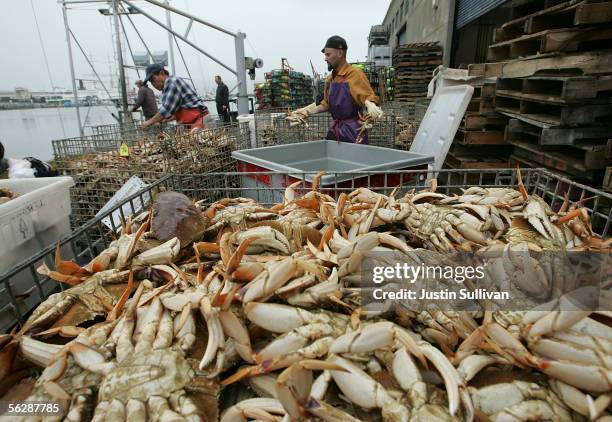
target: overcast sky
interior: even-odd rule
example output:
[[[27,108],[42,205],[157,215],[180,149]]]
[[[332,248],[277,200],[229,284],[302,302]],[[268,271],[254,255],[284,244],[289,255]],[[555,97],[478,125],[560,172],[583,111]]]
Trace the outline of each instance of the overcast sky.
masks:
[[[262,81],[264,71],[280,67],[282,57],[286,57],[295,70],[311,74],[310,59],[318,72],[322,74],[327,70],[321,49],[329,35],[339,34],[347,40],[349,61],[363,61],[367,53],[367,37],[371,25],[381,24],[391,0],[231,0],[224,1],[201,0],[171,0],[171,5],[233,31],[240,30],[246,34],[245,55],[264,59],[264,67],[258,71],[256,81]],[[51,89],[51,78],[55,86],[71,88],[68,57],[61,5],[55,0],[20,0],[10,2],[0,15],[0,39],[5,40],[0,58],[2,72],[0,90],[12,90],[20,85],[34,91]],[[102,3],[71,5],[68,14],[69,24],[77,39],[94,63],[97,71],[102,74],[116,73],[112,35],[111,18],[99,14],[98,9],[106,6]],[[235,67],[234,44],[233,37],[194,23],[189,39],[206,51],[231,67]],[[220,74],[232,88],[235,84],[235,76],[179,40],[187,64],[199,88],[213,88],[213,75]],[[140,14],[131,16],[150,50],[168,50],[168,39],[166,31]],[[72,44],[77,78],[95,78],[77,47]],[[165,11],[151,4],[141,0],[133,2],[165,23]],[[146,51],[127,19],[125,23],[129,41],[134,51]],[[177,33],[184,34],[188,20],[172,14],[172,23]],[[33,12],[33,4],[49,63],[50,77],[46,66]],[[175,49],[178,76],[188,76]],[[137,79],[136,72],[128,71],[130,84]],[[124,57],[130,65],[129,53],[125,47]]]

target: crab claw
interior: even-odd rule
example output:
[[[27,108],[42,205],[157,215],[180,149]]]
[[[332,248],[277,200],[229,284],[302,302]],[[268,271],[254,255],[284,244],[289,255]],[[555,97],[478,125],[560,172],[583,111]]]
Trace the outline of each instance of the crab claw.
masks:
[[[107,362],[103,355],[102,355],[93,349],[81,343],[74,342],[69,344],[67,347],[77,364],[83,368],[93,372],[105,375],[115,368],[116,364],[113,362]]]
[[[278,377],[276,381],[276,396],[292,419],[299,420],[308,417],[305,408],[308,403],[313,382],[312,370],[331,370],[347,372],[347,370],[341,366],[331,362],[307,359],[296,363],[284,370]]]
[[[330,353],[338,354],[347,353],[364,353],[374,351],[381,348],[393,346],[397,340],[402,344],[426,367],[427,365],[424,355],[415,341],[404,329],[390,322],[385,321],[367,325],[356,331],[345,334],[336,339],[330,348]]]
[[[56,334],[62,337],[75,337],[82,333],[86,332],[86,329],[82,327],[70,326],[60,326],[62,327],[57,327],[34,334],[33,336],[45,338],[50,337]]]
[[[55,260],[55,266],[58,273],[68,276],[85,277],[91,274],[88,270],[79,266],[79,265],[72,261],[66,261],[61,259],[60,243],[58,243],[56,248],[54,262]]]
[[[51,270],[44,262],[42,265],[37,268],[37,272],[42,275],[46,276],[56,281],[75,286],[79,284],[83,281],[83,278],[73,275],[66,275],[56,271]]]

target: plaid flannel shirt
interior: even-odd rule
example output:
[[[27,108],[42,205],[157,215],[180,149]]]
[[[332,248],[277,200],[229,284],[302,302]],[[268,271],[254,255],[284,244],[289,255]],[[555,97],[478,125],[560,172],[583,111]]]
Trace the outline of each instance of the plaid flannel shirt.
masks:
[[[181,78],[174,76],[170,76],[165,82],[161,99],[161,106],[159,110],[160,113],[163,117],[168,118],[172,116],[179,108],[190,109],[194,109],[198,108],[204,110],[208,110],[202,99],[193,88],[189,85]]]

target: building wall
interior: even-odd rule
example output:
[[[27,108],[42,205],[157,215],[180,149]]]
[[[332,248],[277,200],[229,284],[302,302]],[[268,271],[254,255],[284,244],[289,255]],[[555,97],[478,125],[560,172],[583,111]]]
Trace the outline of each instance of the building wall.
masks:
[[[459,29],[455,31],[451,63],[452,67],[464,67],[471,63],[482,63],[486,62],[488,46],[493,43],[493,37],[495,29],[510,19],[510,9],[502,6],[496,8]]]
[[[392,50],[401,43],[439,42],[443,49],[444,55],[444,64],[448,66],[450,61],[455,4],[455,0],[392,0],[383,23],[390,35],[389,42]]]

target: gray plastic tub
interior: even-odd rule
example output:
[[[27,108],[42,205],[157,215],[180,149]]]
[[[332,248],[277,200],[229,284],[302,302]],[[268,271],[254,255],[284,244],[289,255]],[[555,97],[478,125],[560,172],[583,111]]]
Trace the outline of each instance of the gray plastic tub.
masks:
[[[417,168],[434,162],[434,157],[418,153],[380,147],[327,140],[307,142],[236,151],[231,154],[237,161],[254,165],[264,169],[258,171],[276,171],[298,175],[302,172],[313,172],[324,171],[328,173],[339,172],[353,172],[382,171]],[[341,182],[350,178],[341,176],[337,178],[332,174],[321,177],[321,185],[327,185]],[[311,182],[312,176],[306,176],[304,180]]]
[[[314,176],[312,172],[324,171],[328,173],[320,179],[320,188],[339,187],[377,186],[376,176],[368,178],[367,172],[415,169],[426,169],[434,160],[433,156],[387,148],[326,140],[321,140],[236,151],[232,152],[232,157],[237,160],[237,171],[242,172],[258,172],[273,171],[291,175],[293,180],[285,180],[280,177],[251,177],[247,175],[242,177],[242,186],[246,188],[243,197],[254,197],[248,193],[263,184],[277,189],[267,198],[253,198],[259,201],[272,203],[282,201],[282,195],[278,195],[278,188],[296,180],[303,180],[310,184]],[[340,173],[353,172],[365,172],[367,173],[356,177],[345,174],[332,174],[336,172]],[[312,174],[305,175],[305,171]],[[333,192],[325,192],[333,195]]]

